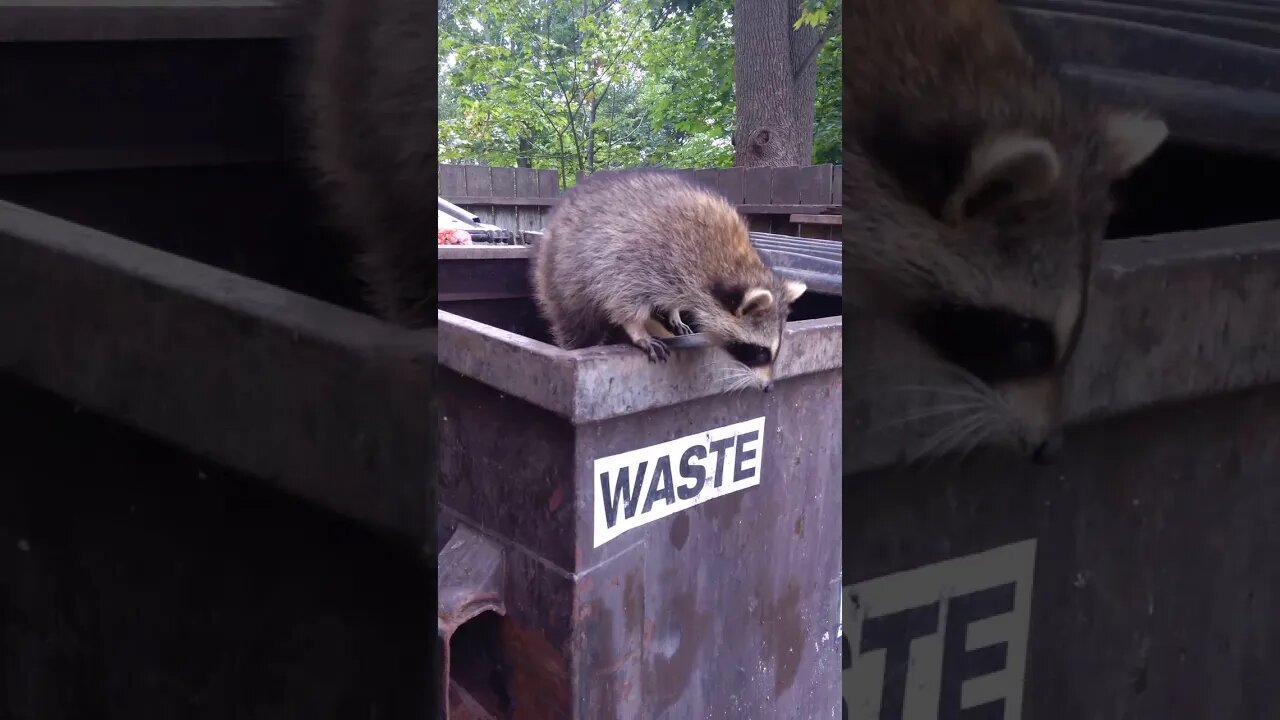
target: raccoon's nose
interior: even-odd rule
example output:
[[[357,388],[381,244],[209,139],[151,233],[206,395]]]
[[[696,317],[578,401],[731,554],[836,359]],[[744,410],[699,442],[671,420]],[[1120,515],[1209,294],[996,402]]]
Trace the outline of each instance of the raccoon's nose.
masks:
[[[1063,436],[1060,430],[1052,433],[1035,447],[1032,453],[1032,458],[1033,462],[1043,465],[1048,465],[1055,464],[1061,456],[1063,445]]]
[[[770,393],[773,389],[773,385],[772,381],[765,383],[762,387],[762,391],[766,393]]]

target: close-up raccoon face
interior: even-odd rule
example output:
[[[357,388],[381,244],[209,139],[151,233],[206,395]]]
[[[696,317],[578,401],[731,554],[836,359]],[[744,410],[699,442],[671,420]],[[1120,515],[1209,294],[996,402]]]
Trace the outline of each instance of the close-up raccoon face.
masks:
[[[847,248],[847,265],[870,294],[873,303],[907,327],[943,363],[958,371],[968,387],[953,392],[966,400],[957,403],[953,434],[963,434],[965,444],[985,443],[1009,446],[1038,460],[1048,461],[1059,451],[1062,414],[1062,382],[1086,315],[1091,268],[1112,211],[1110,192],[1113,183],[1146,159],[1167,136],[1163,121],[1119,112],[1102,115],[1095,126],[1051,140],[1025,132],[1000,132],[973,144],[967,158],[952,172],[926,176],[940,185],[916,181],[887,145],[866,147],[865,156],[850,158],[871,175],[846,195],[846,205],[862,217],[854,222]]]
[[[781,349],[784,328],[792,306],[808,288],[801,281],[774,279],[772,283],[729,287],[714,287],[712,293],[723,311],[720,321],[707,323],[703,330],[716,345],[722,346],[743,372],[734,376],[734,384],[740,386],[755,386],[768,393],[772,389],[774,365]]]

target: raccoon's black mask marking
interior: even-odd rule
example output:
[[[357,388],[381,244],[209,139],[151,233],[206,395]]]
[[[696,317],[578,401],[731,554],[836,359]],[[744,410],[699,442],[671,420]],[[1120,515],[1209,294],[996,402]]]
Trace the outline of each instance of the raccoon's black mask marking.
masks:
[[[1020,316],[1004,310],[957,304],[938,304],[921,309],[916,315],[915,329],[944,359],[965,369],[984,382],[990,384],[1043,375],[1054,368],[1058,354],[1053,330],[1047,322]]]
[[[732,342],[726,346],[727,352],[737,361],[749,367],[761,367],[769,365],[773,360],[770,348],[748,343]]]
[[[720,283],[716,283],[709,288],[710,292],[725,309],[732,312],[740,305],[747,288],[740,285],[729,285]]]

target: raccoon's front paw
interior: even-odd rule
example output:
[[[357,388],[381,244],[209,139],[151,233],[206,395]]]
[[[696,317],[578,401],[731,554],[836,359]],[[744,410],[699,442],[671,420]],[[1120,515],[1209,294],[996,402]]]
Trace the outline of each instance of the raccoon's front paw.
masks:
[[[695,334],[693,329],[683,321],[678,311],[674,311],[670,313],[669,319],[675,335],[680,336]]]
[[[658,363],[667,361],[670,351],[664,343],[657,339],[652,337],[648,337],[636,342],[636,346],[646,353],[650,362]]]

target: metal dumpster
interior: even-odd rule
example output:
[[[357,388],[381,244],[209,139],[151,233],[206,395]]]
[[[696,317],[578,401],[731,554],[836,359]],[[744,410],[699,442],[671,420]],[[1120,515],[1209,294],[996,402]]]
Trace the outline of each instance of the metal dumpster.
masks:
[[[836,637],[839,588],[841,322],[839,295],[807,294],[793,311],[773,393],[718,391],[714,352],[702,338],[675,350],[668,365],[653,365],[631,347],[613,346],[566,352],[551,345],[529,298],[527,248],[458,248],[441,253],[439,530],[441,598],[455,597],[454,611],[473,618],[448,639],[455,717],[568,718],[587,720],[618,718],[766,718],[820,720],[836,717],[839,675]],[[476,563],[470,607],[444,580],[454,563]],[[483,564],[476,561],[477,546],[490,547]]]
[[[1061,464],[1043,469],[994,452],[907,466],[899,462],[920,448],[931,430],[893,424],[914,409],[884,388],[926,386],[939,380],[917,369],[918,354],[900,334],[857,312],[846,312],[850,379],[845,385],[843,687],[845,717],[853,720],[915,718],[1093,718],[1227,720],[1275,717],[1280,691],[1272,679],[1280,659],[1280,573],[1277,516],[1280,506],[1280,322],[1280,213],[1275,128],[1280,126],[1275,51],[1135,22],[1144,4],[1026,0],[1019,21],[1028,33],[1067,53],[1077,76],[1118,97],[1150,99],[1169,114],[1174,139],[1118,191],[1122,202],[1094,282],[1090,312],[1069,380],[1067,449]],[[1267,29],[1246,19],[1250,5],[1192,1],[1147,8],[1162,23],[1184,23],[1207,11],[1242,13],[1230,25],[1240,32]],[[1255,87],[1226,87],[1200,71]],[[1270,64],[1270,76],[1248,72]]]
[[[322,216],[293,157],[298,146],[285,91],[291,19],[284,2],[24,3],[0,8],[0,252],[0,374],[47,391],[195,457],[306,501],[374,532],[385,555],[410,549],[402,586],[416,599],[434,570],[434,331],[408,332],[368,316],[347,267],[348,252],[317,220]],[[76,609],[115,629],[124,604],[94,605],[95,597]],[[419,682],[397,688],[407,696],[428,691],[432,674],[405,655],[399,660]],[[30,663],[57,683],[75,682],[69,670],[41,657]],[[146,653],[108,657],[114,673],[146,673],[132,662]],[[234,697],[244,718],[272,700]],[[404,641],[428,646],[430,637],[416,637],[422,623],[402,629]],[[200,681],[198,662],[186,656],[178,665]],[[46,575],[32,574],[41,584],[71,593]],[[285,576],[308,563],[282,564],[275,577]],[[308,698],[316,708],[335,694],[327,691]],[[115,466],[105,466],[99,479],[106,484]],[[320,556],[332,549],[318,543],[312,550]]]

